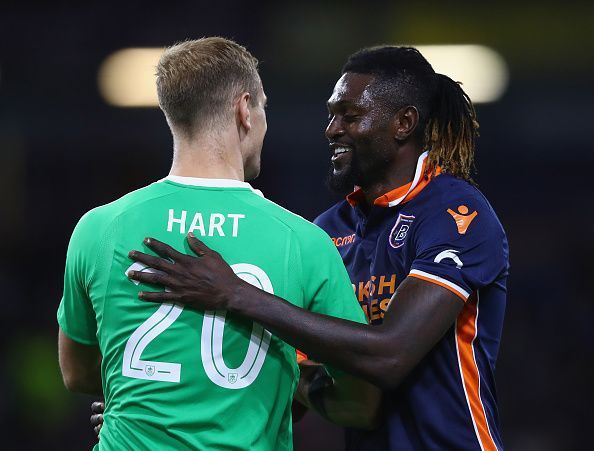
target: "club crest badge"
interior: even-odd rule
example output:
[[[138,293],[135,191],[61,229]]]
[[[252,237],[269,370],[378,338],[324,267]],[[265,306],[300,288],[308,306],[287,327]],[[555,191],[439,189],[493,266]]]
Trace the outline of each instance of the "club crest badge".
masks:
[[[404,245],[405,240],[408,232],[415,218],[413,215],[409,215],[399,214],[396,222],[390,233],[389,238],[389,244],[394,248],[399,248]]]
[[[147,376],[152,377],[155,373],[155,366],[151,365],[146,365],[145,368],[145,372]]]
[[[228,380],[230,384],[234,384],[237,382],[238,378],[238,373],[228,373]]]

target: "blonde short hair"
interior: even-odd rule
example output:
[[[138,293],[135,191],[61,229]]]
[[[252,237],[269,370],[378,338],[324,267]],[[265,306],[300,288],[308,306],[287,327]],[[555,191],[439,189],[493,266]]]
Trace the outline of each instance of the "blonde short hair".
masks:
[[[252,103],[256,101],[261,83],[258,73],[258,60],[242,46],[230,40],[219,37],[208,37],[195,40],[189,40],[173,45],[165,50],[157,66],[157,89],[160,106],[170,124],[186,134],[209,127],[219,126],[230,119],[230,103],[243,92],[250,92]]]

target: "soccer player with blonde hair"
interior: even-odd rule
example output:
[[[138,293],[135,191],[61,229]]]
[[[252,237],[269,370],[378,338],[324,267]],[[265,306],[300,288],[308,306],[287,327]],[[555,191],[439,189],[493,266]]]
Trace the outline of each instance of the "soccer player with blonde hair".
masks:
[[[234,41],[215,37],[183,42],[165,50],[157,66],[157,87],[160,105],[173,134],[173,163],[167,177],[84,214],[73,232],[67,255],[63,297],[58,310],[60,366],[66,386],[71,390],[105,395],[104,421],[97,449],[156,449],[160,450],[211,449],[292,450],[291,405],[299,377],[295,349],[258,324],[222,310],[195,311],[175,302],[164,302],[157,306],[138,301],[137,292],[150,286],[136,284],[126,276],[133,273],[155,274],[154,268],[132,261],[127,253],[147,236],[155,237],[184,252],[185,234],[193,233],[219,249],[239,278],[270,293],[276,293],[303,309],[365,323],[339,254],[321,229],[269,201],[244,181],[256,178],[260,169],[260,155],[266,129],[265,96],[254,56]],[[346,425],[370,426],[376,417],[379,395],[372,385],[330,369],[334,377],[334,408],[327,409],[328,418]],[[357,409],[341,409],[343,401]]]

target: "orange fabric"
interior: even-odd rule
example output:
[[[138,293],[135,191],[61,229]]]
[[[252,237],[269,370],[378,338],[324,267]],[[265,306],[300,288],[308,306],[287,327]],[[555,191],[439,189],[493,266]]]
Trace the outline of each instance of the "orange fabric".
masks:
[[[308,359],[308,356],[304,353],[298,350],[296,350],[296,357],[298,365],[301,362]]]
[[[441,282],[419,274],[410,273],[409,275],[410,277],[414,277],[429,282],[436,284],[448,290],[453,293],[459,297],[465,302],[467,301],[467,298],[460,292],[454,288]]]
[[[464,387],[470,411],[482,449],[486,451],[497,451],[497,447],[490,433],[485,412],[480,395],[480,376],[474,355],[473,342],[477,334],[478,298],[475,291],[468,300],[459,316],[456,323],[456,338],[458,354]]]
[[[423,163],[422,171],[423,175],[416,186],[413,189],[401,202],[402,204],[411,200],[419,194],[428,184],[431,180],[442,172],[440,167],[436,168],[435,174],[430,173],[426,168],[426,159]],[[374,200],[374,205],[385,207],[389,207],[389,202],[393,201],[405,195],[412,185],[412,181],[380,196]],[[361,188],[356,188],[353,192],[346,196],[346,199],[349,203],[353,207],[363,200],[363,192]]]
[[[363,200],[364,196],[362,189],[358,187],[356,187],[356,188],[353,192],[349,193],[346,197],[346,199],[351,206],[354,207]]]
[[[422,175],[418,183],[412,190],[399,204],[402,204],[411,200],[417,196],[429,183],[433,178],[441,173],[441,168],[437,167],[435,174],[428,172],[426,164],[427,160],[423,162]],[[403,196],[408,190],[412,184],[411,182],[393,190],[377,198],[374,202],[375,205],[387,207],[389,206],[389,202],[393,201]]]
[[[386,193],[379,197],[374,200],[374,205],[383,206],[387,206],[390,201],[397,199],[405,195],[408,191],[412,185],[412,181],[408,183]],[[423,176],[419,182],[420,185],[423,182],[424,178]],[[413,193],[409,193],[408,197]],[[418,186],[416,186],[414,192]]]

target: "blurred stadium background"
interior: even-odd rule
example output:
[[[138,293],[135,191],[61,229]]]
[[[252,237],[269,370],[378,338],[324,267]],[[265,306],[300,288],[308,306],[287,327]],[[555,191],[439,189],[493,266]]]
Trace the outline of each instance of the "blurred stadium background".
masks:
[[[269,100],[269,130],[264,144],[263,173],[254,184],[273,200],[311,220],[337,199],[323,186],[329,160],[323,132],[326,120],[325,104],[347,55],[361,47],[382,43],[483,45],[500,56],[504,69],[501,95],[494,101],[477,105],[481,128],[477,157],[478,183],[499,214],[510,238],[512,271],[506,321],[497,377],[504,439],[509,450],[580,450],[592,447],[588,432],[594,418],[592,382],[594,378],[594,300],[590,283],[594,268],[594,215],[592,211],[594,151],[594,2],[385,2],[349,4],[337,1],[312,3],[219,1],[35,2],[24,0],[0,5],[0,182],[2,198],[0,228],[1,267],[0,360],[0,429],[3,449],[87,450],[95,441],[88,423],[90,398],[65,392],[57,367],[55,311],[61,295],[66,243],[77,220],[87,210],[166,175],[171,155],[171,140],[165,121],[157,108],[122,108],[109,105],[100,93],[98,78],[103,62],[116,51],[132,47],[161,47],[183,39],[216,34],[237,39],[261,60],[261,73]],[[297,450],[341,450],[341,431],[311,415],[295,428]],[[470,70],[475,60],[460,65]]]

